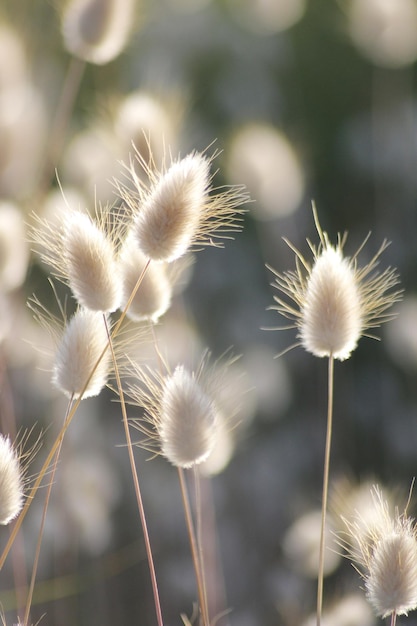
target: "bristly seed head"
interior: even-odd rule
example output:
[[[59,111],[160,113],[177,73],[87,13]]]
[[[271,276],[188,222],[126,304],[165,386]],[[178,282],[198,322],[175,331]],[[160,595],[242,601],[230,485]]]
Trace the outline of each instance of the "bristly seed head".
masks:
[[[69,209],[58,228],[47,220],[34,216],[37,223],[32,229],[30,235],[34,243],[40,245],[40,255],[43,261],[52,267],[56,276],[70,286],[74,296],[83,307],[104,313],[114,312],[119,306],[122,294],[122,287],[118,269],[116,250],[122,236],[122,225],[110,210],[97,207],[95,220],[87,212]]]
[[[342,542],[347,549],[348,555],[357,566],[365,581],[367,596],[377,615],[384,617],[392,614],[401,615],[417,608],[417,534],[414,520],[408,517],[405,512],[400,515],[397,509],[393,518],[390,514],[388,504],[384,501],[378,487],[373,487],[372,496],[376,510],[379,515],[379,523],[374,524],[369,530],[367,534],[363,532],[363,522],[360,518],[352,522],[345,521],[348,532],[348,539]]]
[[[98,395],[106,384],[110,366],[110,355],[108,350],[95,367],[108,342],[107,332],[102,314],[85,309],[80,308],[69,321],[64,331],[57,350],[53,372],[53,383],[67,396],[75,399],[80,396],[88,380],[88,384],[83,394],[83,399]]]
[[[143,161],[136,151],[136,160],[147,175],[150,182],[146,188],[136,173],[134,160],[126,167],[129,186],[116,181],[116,186],[132,217],[131,233],[135,238],[139,247],[147,258],[157,261],[171,262],[182,256],[194,245],[220,245],[218,239],[226,238],[228,234],[238,231],[241,212],[240,206],[249,199],[241,187],[232,187],[215,190],[211,188],[210,159],[197,152],[189,154],[185,158],[174,161],[166,171],[158,172]]]
[[[182,365],[178,365],[173,372],[166,375],[154,372],[149,372],[133,364],[129,373],[137,382],[128,383],[126,392],[132,403],[144,409],[143,417],[133,421],[136,428],[145,435],[146,439],[140,445],[154,453],[163,455],[176,467],[189,468],[200,464],[207,460],[225,429],[229,419],[233,421],[234,415],[225,416],[223,396],[227,370],[237,357],[208,364],[209,355],[206,354],[196,372],[192,372]]]
[[[270,268],[276,276],[273,286],[287,296],[288,301],[274,295],[276,305],[271,307],[294,322],[301,345],[309,352],[318,357],[333,357],[340,360],[349,358],[361,336],[365,335],[368,329],[376,327],[394,316],[386,312],[389,307],[401,298],[401,291],[389,291],[399,282],[396,272],[390,268],[381,273],[375,272],[379,257],[388,245],[385,240],[377,253],[365,267],[357,268],[357,257],[364,244],[351,258],[343,256],[343,247],[347,236],[339,237],[336,246],[331,245],[326,232],[322,232],[314,206],[313,209],[315,221],[321,244],[317,248],[308,241],[313,254],[313,264],[308,263],[298,250],[289,244],[296,254],[296,270],[285,272],[281,274]]]

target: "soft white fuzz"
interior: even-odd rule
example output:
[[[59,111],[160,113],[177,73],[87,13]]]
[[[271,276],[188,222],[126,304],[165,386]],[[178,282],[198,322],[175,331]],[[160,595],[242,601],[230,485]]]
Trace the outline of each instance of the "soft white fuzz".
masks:
[[[375,509],[378,516],[378,521],[368,528],[368,534],[363,534],[363,522],[360,518],[353,522],[345,522],[351,538],[344,542],[351,558],[359,567],[364,578],[367,596],[377,615],[385,617],[391,614],[401,615],[417,608],[417,540],[415,522],[404,513],[400,515],[397,509],[392,517],[387,503],[383,498],[378,488],[373,488],[372,495]]]
[[[390,291],[398,282],[397,274],[390,267],[381,273],[375,271],[380,255],[388,245],[385,241],[370,262],[362,268],[357,267],[357,256],[362,247],[351,258],[343,256],[343,248],[346,237],[338,237],[337,246],[332,246],[326,233],[322,231],[314,207],[313,209],[315,221],[320,240],[318,248],[308,242],[313,254],[313,264],[308,263],[304,256],[290,244],[296,255],[296,270],[285,272],[281,274],[270,268],[276,276],[273,286],[286,296],[287,300],[274,296],[276,304],[273,308],[292,321],[298,332],[300,343],[307,351],[318,357],[333,357],[340,360],[347,359],[355,348],[361,336],[365,335],[367,330],[378,326],[393,316],[386,313],[387,309],[401,297],[401,291]]]
[[[206,460],[213,449],[216,439],[216,409],[214,403],[193,375],[181,366],[178,366],[172,375],[167,377],[164,383],[162,391],[158,429],[161,442],[161,452],[174,466],[188,468],[198,464]]]
[[[306,286],[305,301],[301,311],[300,334],[302,345],[308,351],[319,357],[332,355],[336,358],[342,360],[346,359],[356,347],[362,328],[361,296],[354,269],[347,259],[343,258],[341,250],[329,246],[322,251],[314,264]]]
[[[180,160],[174,161],[166,171],[159,173],[144,162],[140,155],[136,152],[136,160],[149,178],[149,186],[145,188],[136,172],[137,165],[133,161],[126,167],[129,184],[116,183],[121,197],[124,201],[132,219],[131,233],[135,238],[139,247],[147,258],[157,261],[171,262],[182,256],[194,245],[220,245],[218,241],[239,229],[240,215],[242,211],[240,207],[247,199],[241,188],[231,187],[220,190],[211,190],[210,159],[199,153],[192,153]]]
[[[230,386],[229,368],[235,363],[236,357],[223,358],[210,363],[210,353],[205,353],[197,369],[192,371],[179,364],[172,373],[167,367],[168,374],[164,375],[157,371],[147,370],[132,361],[128,370],[128,378],[126,394],[130,399],[130,403],[142,408],[142,417],[133,420],[133,425],[146,437],[138,444],[155,454],[163,454],[174,466],[188,468],[208,460],[216,450],[225,431],[236,425],[236,418],[239,407],[239,400]],[[230,396],[225,400],[227,392]],[[232,403],[233,409],[228,409]]]
[[[23,484],[22,473],[17,452],[12,445],[9,439],[0,434],[0,524],[5,525],[14,519],[19,513],[23,504]]]
[[[53,383],[68,397],[78,398],[83,391],[85,384],[89,381],[82,397],[86,398],[98,395],[106,384],[110,366],[110,357],[108,349],[96,368],[97,362],[108,342],[108,339],[102,314],[85,309],[80,308],[70,320],[65,329],[57,350],[53,372]],[[95,373],[91,374],[96,366]]]
[[[142,252],[149,258],[159,261],[172,261],[183,255],[188,249],[197,231],[206,200],[208,190],[210,173],[208,160],[199,154],[188,156],[172,165],[168,171],[162,176],[145,201],[135,219],[133,231]]]
[[[62,17],[62,30],[65,46],[70,53],[88,62],[101,65],[110,62],[120,54],[125,47],[131,32],[135,10],[135,0],[69,0]]]
[[[94,311],[111,312],[119,308],[121,297],[121,283],[118,272],[113,243],[101,228],[85,213],[74,211],[69,214],[65,221],[63,234],[62,247],[67,269],[69,284],[76,298],[81,305]]]
[[[134,321],[151,320],[155,322],[167,311],[171,303],[172,287],[166,271],[166,263],[150,263],[143,276],[139,286],[127,312],[127,316]],[[123,291],[122,295],[121,308],[124,309],[146,265],[148,260],[138,247],[132,238],[128,238],[124,244],[120,254],[119,263]]]

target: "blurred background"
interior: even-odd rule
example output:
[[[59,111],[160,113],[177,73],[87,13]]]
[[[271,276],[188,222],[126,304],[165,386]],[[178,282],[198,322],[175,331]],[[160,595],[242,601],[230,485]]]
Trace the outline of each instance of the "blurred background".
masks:
[[[242,232],[222,248],[199,251],[179,283],[172,307],[157,326],[158,342],[171,363],[197,363],[205,346],[217,357],[230,348],[242,357],[230,371],[227,399],[232,414],[238,406],[239,423],[205,472],[202,486],[209,589],[214,614],[230,608],[218,626],[293,626],[308,623],[315,608],[318,530],[325,431],[327,364],[297,348],[276,359],[276,355],[296,341],[294,331],[268,331],[284,322],[273,309],[272,275],[265,263],[282,272],[294,268],[294,254],[281,238],[285,237],[308,257],[306,238],[318,243],[310,202],[315,201],[322,227],[335,242],[338,232],[349,231],[345,254],[353,254],[372,230],[359,262],[368,262],[386,237],[392,242],[381,258],[381,267],[397,266],[405,293],[394,320],[376,332],[382,341],[363,338],[349,361],[336,364],[334,434],[331,465],[332,501],[347,514],[369,500],[370,483],[403,493],[396,504],[403,506],[417,467],[417,130],[416,119],[417,1],[408,0],[113,0],[64,4],[39,0],[3,0],[0,11],[0,243],[1,431],[14,437],[19,430],[34,428],[33,438],[43,431],[43,444],[28,472],[33,475],[41,465],[64,419],[66,401],[51,384],[52,339],[34,320],[26,301],[34,293],[47,307],[54,307],[48,270],[30,250],[26,232],[32,211],[53,221],[65,207],[55,174],[55,167],[68,204],[78,209],[117,201],[112,180],[123,175],[121,161],[128,162],[132,140],[146,158],[145,130],[157,164],[162,162],[165,145],[174,157],[196,149],[219,153],[213,163],[215,185],[245,184],[251,196]],[[66,437],[46,524],[32,618],[44,626],[156,624],[151,587],[118,406],[110,391],[82,403]],[[181,624],[180,614],[191,616],[196,592],[176,472],[167,462],[138,448],[137,459],[155,559],[166,626]],[[359,577],[333,542],[326,559],[325,625],[367,626],[377,622],[366,602]],[[9,625],[15,623],[23,602],[44,502],[39,490],[0,577],[0,599]],[[107,11],[109,39],[84,50],[79,39],[100,32],[102,12]],[[153,347],[138,345],[139,358],[148,359]],[[85,25],[76,11],[91,4]],[[0,547],[6,544],[9,528],[0,530]],[[123,15],[133,28],[127,37]],[[417,624],[412,613],[407,623]]]

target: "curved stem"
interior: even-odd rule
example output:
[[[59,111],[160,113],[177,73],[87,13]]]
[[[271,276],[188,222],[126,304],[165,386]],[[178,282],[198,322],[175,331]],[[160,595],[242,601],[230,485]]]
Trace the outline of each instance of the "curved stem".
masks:
[[[317,626],[320,626],[321,621],[323,597],[324,563],[325,549],[325,538],[326,520],[328,493],[330,458],[331,441],[332,437],[333,405],[334,369],[334,356],[330,354],[328,364],[328,397],[327,422],[325,452],[323,476],[322,504],[319,557],[317,596]]]

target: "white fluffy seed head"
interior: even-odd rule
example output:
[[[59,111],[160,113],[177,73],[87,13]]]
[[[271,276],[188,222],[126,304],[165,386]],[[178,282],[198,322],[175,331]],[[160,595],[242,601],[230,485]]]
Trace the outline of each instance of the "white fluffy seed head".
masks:
[[[79,397],[108,341],[103,315],[86,309],[80,308],[70,320],[65,329],[57,350],[53,372],[53,382],[66,396],[75,398]],[[83,394],[83,398],[91,397],[98,395],[106,384],[110,366],[110,356],[107,350],[94,372]]]
[[[210,176],[208,159],[199,154],[192,154],[173,164],[151,189],[142,206],[136,216],[132,231],[142,252],[149,258],[156,261],[165,261],[170,262],[185,254],[196,236],[207,199]]]
[[[65,220],[62,241],[62,248],[69,284],[74,295],[81,305],[94,311],[107,312],[115,311],[119,307],[121,298],[121,286],[115,254],[114,243],[99,226],[92,220],[88,214],[78,211],[72,211]]]
[[[23,504],[23,492],[24,494],[22,473],[17,452],[12,445],[9,439],[0,434],[0,524],[5,525],[12,521],[19,513]]]
[[[134,321],[151,320],[155,322],[167,311],[171,303],[172,287],[166,271],[166,263],[150,263],[142,279],[139,287],[127,311],[127,316]],[[119,264],[123,288],[121,308],[124,309],[148,260],[138,247],[132,238],[128,238],[124,244],[119,257]]]
[[[362,326],[361,303],[361,296],[354,269],[349,261],[344,258],[340,249],[328,245],[316,260],[307,282],[304,305],[301,311],[300,336],[303,345],[306,350],[319,357],[330,356],[342,360],[347,359],[355,348],[360,337]]]
[[[70,0],[65,9],[62,19],[62,32],[65,46],[70,53],[88,62],[100,65],[110,62],[120,54],[127,44],[132,28],[135,10],[135,0]]]
[[[212,400],[193,375],[186,370],[182,366],[178,366],[171,375],[165,379],[162,391],[157,429],[161,442],[161,452],[176,467],[189,468],[206,460],[214,447],[216,439],[216,409]]]
[[[380,256],[388,244],[385,240],[375,255],[365,266],[359,268],[357,258],[367,239],[351,258],[343,256],[343,247],[346,240],[346,233],[342,238],[339,234],[337,245],[331,246],[327,233],[321,229],[314,205],[313,212],[316,226],[320,239],[320,244],[316,247],[308,241],[313,257],[313,262],[309,263],[291,243],[287,242],[296,255],[296,270],[280,273],[269,267],[275,276],[274,287],[285,296],[273,296],[276,303],[272,308],[293,322],[291,326],[284,326],[283,329],[297,328],[300,342],[291,347],[302,345],[306,350],[319,357],[332,357],[342,360],[347,359],[356,347],[359,339],[368,329],[377,327],[395,316],[386,312],[393,304],[402,298],[402,290],[391,290],[399,283],[397,273],[389,267],[379,274],[376,270]]]
[[[371,491],[374,514],[370,516],[367,511],[367,520],[356,510],[356,517],[350,520],[343,518],[347,532],[343,532],[341,543],[346,549],[349,556],[364,579],[368,599],[377,614],[383,617],[392,614],[401,615],[417,608],[417,532],[414,520],[407,515],[405,510],[401,515],[396,507],[393,514],[390,505],[379,488],[374,486]]]
[[[417,540],[410,524],[403,520],[398,520],[393,531],[381,536],[374,548],[369,564],[369,572],[365,579],[365,583],[368,599],[378,615],[385,617],[393,613],[398,615],[405,614],[417,608]]]

